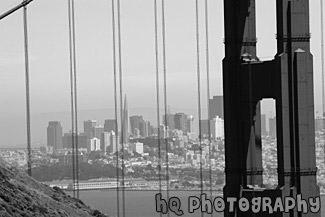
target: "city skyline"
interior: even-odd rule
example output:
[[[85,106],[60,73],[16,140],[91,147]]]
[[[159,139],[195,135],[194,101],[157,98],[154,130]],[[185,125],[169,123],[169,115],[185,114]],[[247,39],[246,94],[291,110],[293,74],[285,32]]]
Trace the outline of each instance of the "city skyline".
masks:
[[[34,130],[32,132],[32,144],[38,146],[43,144],[46,140],[46,136],[43,129],[45,124],[46,126],[50,120],[60,121],[63,127],[65,125],[65,129],[69,129],[67,132],[71,129],[71,123],[70,110],[65,112],[49,113],[39,114],[32,117],[32,126]],[[84,127],[84,121],[92,120],[99,121],[101,126],[102,124],[105,128],[105,120],[111,119],[115,123],[114,116],[114,108],[110,109],[86,110],[78,110],[78,127],[80,133]],[[153,107],[154,108],[138,108],[132,107],[129,110],[129,117],[139,115],[143,115],[147,119],[148,119],[152,126],[156,128],[157,123],[156,116],[157,109]],[[15,141],[10,134],[4,134],[0,143],[0,147],[12,147],[13,144],[16,147],[23,147],[26,145],[25,140],[25,132],[23,131],[21,137],[14,137]],[[173,106],[168,106],[168,111],[170,114],[183,113],[194,116],[194,131],[198,133],[198,118],[196,109],[176,108]],[[262,105],[267,104],[268,105],[263,107],[261,112],[267,116],[267,123],[269,119],[275,115],[271,110],[267,113],[269,107],[274,107],[274,100],[266,99],[268,100],[263,100]],[[25,129],[25,125],[23,117],[16,117],[14,118],[10,118],[10,124],[15,124],[15,121],[20,121],[21,125],[15,128],[23,130]],[[208,119],[208,109],[202,106],[202,120]],[[161,114],[160,121],[161,124],[164,123],[164,117],[163,108],[161,108],[160,113]],[[5,125],[0,125],[0,132],[1,130],[5,131],[7,128],[1,129]],[[118,109],[118,120],[120,121],[120,117],[119,108]],[[6,141],[10,141],[10,144],[6,144]],[[211,101],[215,96],[211,96]],[[270,126],[266,123],[267,128]],[[109,113],[111,115],[106,115]],[[120,129],[120,122],[119,126]]]

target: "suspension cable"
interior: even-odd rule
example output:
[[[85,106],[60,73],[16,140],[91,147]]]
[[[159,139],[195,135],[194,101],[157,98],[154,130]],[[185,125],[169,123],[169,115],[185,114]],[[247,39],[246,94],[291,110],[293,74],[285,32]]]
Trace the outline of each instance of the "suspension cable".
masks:
[[[325,89],[324,84],[325,80],[324,69],[324,26],[323,9],[323,0],[320,0],[321,16],[321,63],[322,81],[322,109],[323,111],[322,116],[324,119],[325,115]],[[324,130],[324,126],[322,126],[323,128]]]
[[[208,5],[208,0],[205,0],[205,27],[206,33],[205,31],[206,37],[206,62],[207,82],[207,99],[208,119],[208,133],[209,153],[209,173],[210,193],[210,200],[213,201],[212,198],[212,163],[211,159],[212,149],[211,134],[211,130],[210,121],[211,121],[209,116],[211,111],[210,110],[209,99],[210,101],[210,66],[209,59],[210,55],[209,50],[209,32]],[[213,216],[213,212],[211,212],[211,216]]]
[[[78,138],[77,131],[77,121],[76,114],[77,116],[76,93],[77,89],[76,88],[76,73],[75,42],[74,11],[74,7],[73,0],[69,0],[68,3],[69,30],[69,42],[70,64],[70,80],[71,102],[71,129],[72,151],[72,169],[73,175],[72,173],[73,179],[73,196],[79,198],[78,167],[78,159],[77,136]]]
[[[25,76],[26,96],[26,115],[27,135],[27,156],[28,176],[32,176],[31,166],[32,162],[31,155],[31,128],[30,107],[30,97],[29,76],[29,59],[28,40],[28,36],[27,15],[27,7],[26,4],[23,8],[23,15],[24,35],[24,40],[25,60]],[[27,2],[26,0],[24,1]]]
[[[165,136],[166,160],[166,188],[167,200],[168,202],[170,197],[169,194],[169,162],[168,149],[169,151],[168,145],[167,132],[168,134],[167,128],[168,124],[167,113],[167,73],[166,54],[166,35],[165,16],[165,0],[162,0],[162,29],[163,53],[163,65],[164,85],[164,110],[165,118],[164,122],[165,132],[164,138]],[[169,217],[170,215],[169,209],[168,208],[167,216]]]
[[[199,5],[198,0],[195,0],[196,18],[196,43],[197,63],[197,75],[198,95],[198,108],[199,128],[199,135],[200,163],[200,182],[201,194],[203,194],[203,172],[202,163],[203,159],[202,154],[202,141],[201,136],[202,138],[201,123],[201,90],[200,79],[201,81],[200,74],[200,48],[199,41],[200,43],[199,26]],[[201,212],[201,216],[203,216],[203,212]]]
[[[119,195],[119,150],[118,131],[118,114],[117,107],[118,109],[117,97],[118,99],[117,92],[117,76],[116,71],[117,73],[116,67],[117,63],[116,56],[116,46],[115,19],[115,9],[114,0],[112,0],[112,26],[113,46],[113,63],[114,83],[114,99],[115,119],[115,131],[116,159],[116,179],[117,187],[116,185],[117,203],[117,217],[121,216],[120,215],[120,209],[119,200],[120,202]]]
[[[74,150],[75,150],[74,131],[74,89],[73,70],[73,56],[72,41],[71,28],[72,30],[71,17],[71,7],[70,0],[68,2],[68,10],[69,30],[69,44],[70,64],[70,84],[71,104],[71,130],[72,150],[72,167],[73,185],[73,196],[76,197],[75,186],[75,155]]]
[[[126,126],[124,122],[123,124],[124,118],[122,117],[126,115],[123,112],[123,82],[122,77],[123,79],[122,68],[122,52],[121,43],[122,45],[121,38],[121,15],[120,4],[120,0],[117,0],[117,15],[118,35],[118,40],[119,66],[119,70],[120,90],[120,101],[121,129],[121,133],[122,153],[122,199],[122,203],[123,217],[125,217],[125,173],[124,169],[125,165],[124,160],[124,141],[124,136],[128,137],[127,132],[127,128],[125,133],[124,130]],[[126,134],[125,136],[124,133]]]
[[[157,111],[157,115],[158,143],[158,166],[159,186],[159,191],[160,195],[162,192],[162,188],[161,169],[161,143],[160,138],[161,140],[160,125],[160,102],[159,98],[160,94],[159,88],[160,90],[159,83],[159,57],[158,38],[158,23],[157,4],[157,0],[154,0],[154,15],[155,35],[155,51],[156,71],[156,97]],[[162,216],[162,214],[160,211],[160,216]]]
[[[77,76],[76,57],[76,51],[75,24],[75,17],[74,0],[71,1],[72,5],[71,9],[72,9],[71,13],[72,19],[72,30],[73,54],[74,54],[73,57],[74,77],[74,99],[75,103],[74,104],[75,108],[74,113],[75,111],[75,141],[76,165],[76,172],[77,198],[79,198],[79,156],[78,137],[78,113],[77,94]]]

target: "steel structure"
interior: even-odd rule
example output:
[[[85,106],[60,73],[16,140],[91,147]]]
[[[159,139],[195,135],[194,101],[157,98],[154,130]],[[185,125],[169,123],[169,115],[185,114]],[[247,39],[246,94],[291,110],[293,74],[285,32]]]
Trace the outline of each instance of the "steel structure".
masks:
[[[319,188],[316,183],[315,134],[314,127],[313,58],[310,52],[309,12],[309,0],[276,0],[277,31],[277,52],[273,60],[261,62],[256,55],[256,31],[255,0],[224,0],[225,48],[225,57],[223,61],[223,73],[225,128],[225,159],[226,184],[224,188],[224,197],[243,197],[250,198],[258,196],[271,198],[273,204],[276,197],[296,196],[301,193],[303,199],[319,197]],[[263,186],[262,148],[261,135],[261,122],[260,101],[264,98],[273,98],[276,102],[278,181],[278,186],[274,189],[257,189],[251,186]],[[302,216],[307,217],[320,216],[320,213],[301,213],[295,209],[287,213],[278,212],[271,214],[264,212],[257,213],[236,211],[231,213],[226,207],[225,217],[260,216]]]

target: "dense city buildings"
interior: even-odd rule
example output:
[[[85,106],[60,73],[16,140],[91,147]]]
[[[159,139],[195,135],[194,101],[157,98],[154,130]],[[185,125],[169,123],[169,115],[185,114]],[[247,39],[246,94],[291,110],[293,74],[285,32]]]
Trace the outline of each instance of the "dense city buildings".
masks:
[[[141,154],[145,153],[142,151],[144,150],[143,147],[143,143],[135,142],[137,143],[132,143],[131,146],[131,150],[134,152],[138,152],[136,153]]]
[[[48,147],[52,147],[52,150],[55,152],[57,152],[57,150],[62,148],[62,127],[59,121],[50,121],[47,128],[47,145]]]
[[[179,181],[179,188],[186,188],[186,186],[197,186],[197,178],[195,175],[199,171],[201,162],[205,171],[211,166],[217,184],[212,185],[216,188],[224,184],[224,147],[223,118],[216,117],[211,120],[201,120],[201,130],[203,135],[202,146],[202,157],[201,159],[197,134],[194,132],[186,132],[176,129],[171,130],[163,124],[159,127],[160,133],[160,143],[163,148],[161,150],[161,158],[162,162],[166,162],[166,141],[168,145],[169,172],[172,177],[176,177]],[[122,150],[121,138],[113,131],[107,132],[102,132],[100,138],[95,137],[88,139],[85,133],[79,133],[77,139],[79,148],[77,160],[81,164],[86,164],[89,166],[96,162],[96,165],[116,165],[116,158],[117,150],[120,157],[124,152],[125,173],[126,177],[130,178],[135,177],[148,178],[156,177],[158,162],[158,141],[157,132],[153,132],[153,136],[141,137],[140,130],[134,129],[137,133],[137,138],[133,135],[129,142],[124,144],[124,150]],[[277,185],[277,172],[276,139],[274,134],[275,122],[275,118],[271,118],[270,135],[263,137],[263,173],[264,185],[271,188]],[[49,166],[58,164],[63,166],[72,164],[72,137],[71,133],[65,133],[62,140],[62,148],[53,153],[50,148],[41,147],[39,153],[34,151],[33,156],[33,165],[37,168],[37,164]],[[320,184],[325,181],[322,177],[325,170],[323,162],[325,162],[324,133],[322,129],[316,130],[316,151],[319,170],[318,181],[323,189],[324,185]],[[19,151],[2,151],[2,157],[20,167],[26,167],[27,161],[27,154],[25,150]],[[208,122],[210,124],[211,138],[211,151],[207,137],[207,130]],[[54,121],[50,126],[62,126]],[[143,123],[149,123],[146,119],[142,118]],[[188,119],[191,115],[184,115]],[[97,122],[94,129],[99,126]],[[163,171],[166,165],[163,164]],[[115,174],[115,170],[111,172]]]

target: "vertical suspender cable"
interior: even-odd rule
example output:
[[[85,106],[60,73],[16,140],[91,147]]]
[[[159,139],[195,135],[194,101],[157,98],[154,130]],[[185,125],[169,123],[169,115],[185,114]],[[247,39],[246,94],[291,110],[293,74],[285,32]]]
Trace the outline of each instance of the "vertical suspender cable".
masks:
[[[325,80],[324,69],[324,25],[323,8],[323,0],[320,0],[321,16],[321,63],[322,81],[322,111],[323,109],[322,117],[325,117],[325,89],[324,84]],[[323,128],[324,130],[324,126],[322,126]]]
[[[209,153],[209,174],[210,194],[210,200],[213,201],[212,198],[212,169],[211,158],[212,148],[211,135],[210,116],[210,107],[209,103],[210,97],[210,76],[209,51],[209,32],[208,6],[208,0],[205,0],[205,27],[206,33],[205,31],[206,37],[206,61],[207,81],[207,99],[208,119],[208,133]],[[211,212],[211,216],[213,216],[213,212]]]
[[[77,194],[77,198],[79,198],[79,157],[78,138],[78,113],[77,94],[77,76],[76,57],[76,47],[75,28],[75,17],[74,0],[72,0],[72,5],[71,9],[72,9],[71,13],[72,17],[72,30],[73,54],[73,58],[74,78],[74,98],[75,104],[74,102],[75,110],[74,108],[75,116],[75,151],[76,157],[75,162],[76,166],[75,170],[76,178]]]
[[[124,172],[125,167],[124,160],[124,136],[128,136],[123,134],[126,133],[128,132],[124,132],[125,124],[123,123],[124,117],[125,119],[123,112],[123,86],[122,77],[123,79],[122,72],[122,57],[121,38],[121,19],[120,0],[117,0],[117,14],[118,34],[118,39],[119,67],[120,88],[120,101],[121,129],[121,134],[122,154],[122,203],[123,217],[125,217],[125,176]]]
[[[114,99],[115,119],[115,136],[116,154],[117,152],[116,159],[116,176],[117,182],[116,180],[117,186],[116,185],[117,203],[117,217],[119,217],[120,209],[119,200],[120,202],[119,195],[119,150],[118,131],[118,113],[117,109],[118,107],[117,98],[118,98],[117,93],[117,82],[116,67],[117,63],[116,58],[116,42],[115,23],[115,9],[114,0],[112,0],[112,26],[113,46],[113,63],[114,83]]]
[[[28,37],[27,18],[27,6],[24,6],[23,10],[23,14],[24,34],[24,39],[25,59],[25,75],[26,95],[26,114],[27,134],[27,157],[28,175],[30,176],[32,175],[31,166],[32,162],[31,161],[31,133],[30,114],[30,105],[29,76],[29,60],[28,55],[29,57],[28,46]]]
[[[199,42],[200,44],[199,29],[199,5],[198,0],[195,0],[196,18],[196,41],[197,65],[197,75],[198,95],[198,109],[199,129],[199,137],[200,157],[200,182],[201,194],[203,194],[203,172],[202,163],[203,159],[202,152],[202,143],[201,139],[202,135],[201,126],[201,98],[200,71],[200,47]],[[201,216],[203,216],[203,212],[201,212]]]
[[[75,130],[74,128],[75,120],[74,113],[75,115],[74,108],[75,110],[74,101],[74,77],[73,58],[73,50],[72,45],[73,47],[72,36],[72,32],[71,5],[71,0],[68,0],[68,11],[69,31],[69,44],[70,64],[70,84],[71,104],[71,129],[72,149],[72,168],[73,188],[73,196],[76,197],[75,184],[76,186],[75,167],[75,139],[74,134]]]
[[[158,165],[159,191],[160,195],[162,193],[162,189],[161,170],[161,143],[160,138],[161,140],[160,123],[160,107],[159,92],[160,87],[159,84],[159,58],[158,39],[158,21],[157,4],[157,0],[154,0],[154,15],[155,35],[155,51],[156,71],[156,94],[157,100],[156,98],[157,110],[157,115],[158,143]],[[160,211],[160,216],[162,216],[162,214]]]
[[[165,132],[164,138],[165,136],[166,160],[166,187],[167,201],[169,201],[169,162],[168,149],[167,128],[168,124],[167,115],[167,73],[166,54],[166,36],[165,17],[165,2],[166,1],[162,0],[162,29],[163,49],[163,65],[164,85],[164,110],[165,118],[164,122]],[[168,208],[167,216],[169,217],[170,215],[169,209]]]

